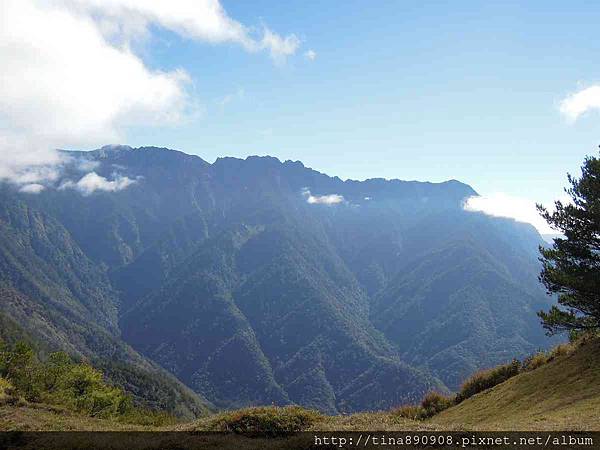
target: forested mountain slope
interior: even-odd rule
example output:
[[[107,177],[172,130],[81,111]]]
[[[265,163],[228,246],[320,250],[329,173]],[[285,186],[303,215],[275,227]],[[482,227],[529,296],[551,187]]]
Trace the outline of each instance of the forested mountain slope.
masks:
[[[0,335],[5,340],[26,339],[46,351],[64,350],[77,357],[87,359],[105,370],[114,382],[127,388],[139,404],[169,410],[184,417],[194,417],[208,410],[205,402],[158,366],[140,355],[121,339],[117,321],[118,299],[104,270],[85,256],[68,231],[54,219],[15,198],[8,191],[3,191],[0,206],[0,321],[4,330]]]
[[[291,161],[282,162],[272,157],[222,158],[211,165],[198,157],[160,148],[107,147],[93,152],[67,152],[71,160],[54,188],[35,195],[10,193],[3,203],[15,202],[40,213],[63,232],[75,261],[59,265],[51,254],[36,255],[52,267],[40,274],[20,271],[50,287],[67,283],[70,288],[37,301],[49,315],[60,309],[54,300],[60,292],[71,324],[87,319],[113,336],[122,336],[132,347],[168,370],[199,394],[220,407],[297,403],[331,413],[384,408],[419,399],[428,389],[453,389],[466,374],[549,345],[533,314],[551,301],[537,284],[537,248],[542,239],[531,226],[463,210],[463,201],[477,192],[461,182],[429,183],[376,179],[361,182],[330,177]],[[86,193],[67,187],[84,175],[83,166],[110,180],[125,176],[134,183],[119,191]],[[5,233],[2,246],[9,248],[16,238]],[[35,220],[23,228],[34,233]],[[24,314],[18,320],[32,321]]]

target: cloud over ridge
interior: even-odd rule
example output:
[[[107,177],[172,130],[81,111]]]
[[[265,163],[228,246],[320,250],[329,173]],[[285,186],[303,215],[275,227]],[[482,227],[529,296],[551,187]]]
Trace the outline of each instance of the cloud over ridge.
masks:
[[[496,217],[510,218],[520,222],[528,223],[532,225],[542,234],[556,233],[538,213],[535,202],[525,198],[512,196],[501,193],[495,193],[490,195],[476,196],[472,196],[465,200],[463,207],[466,211],[479,212]]]
[[[112,192],[116,192],[125,189],[137,181],[117,174],[113,175],[114,180],[109,180],[106,178],[99,175],[95,172],[91,172],[83,176],[78,182],[68,181],[62,183],[59,189],[76,189],[84,195],[89,195],[97,191]]]
[[[108,141],[120,141],[125,127],[132,125],[176,124],[193,114],[194,105],[189,96],[190,76],[183,68],[164,71],[148,67],[141,58],[132,51],[132,41],[146,38],[153,26],[163,27],[185,38],[212,43],[234,43],[251,52],[267,51],[276,62],[295,52],[301,41],[294,35],[282,36],[264,27],[257,31],[229,17],[218,0],[171,0],[167,2],[155,0],[1,0],[0,5],[0,59],[3,65],[0,78],[0,181],[9,181],[21,187],[28,184],[45,185],[57,180],[64,157],[53,149],[67,147],[96,146]],[[31,193],[40,187],[29,187]]]
[[[306,199],[307,203],[312,204],[316,204],[333,205],[345,202],[344,196],[337,194],[330,194],[318,196],[312,195],[310,189],[303,189],[302,194]]]

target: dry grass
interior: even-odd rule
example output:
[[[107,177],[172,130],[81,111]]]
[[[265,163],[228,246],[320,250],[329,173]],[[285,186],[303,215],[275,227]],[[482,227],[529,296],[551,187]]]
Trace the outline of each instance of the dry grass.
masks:
[[[485,430],[600,430],[600,339],[583,341],[579,344],[566,344],[551,352],[548,362],[532,370],[526,371],[489,390],[476,395],[430,419],[429,423],[454,429]]]
[[[404,405],[389,412],[391,415],[412,420],[424,420],[433,416],[455,405],[455,398],[446,396],[434,391],[432,391],[425,395],[420,405]]]
[[[415,431],[420,430],[425,431],[438,429],[436,425],[404,418],[389,412],[373,412],[369,413],[358,413],[349,415],[331,416],[327,416],[313,425],[309,431],[363,431],[367,430],[372,431]]]
[[[524,360],[522,369],[525,371],[529,371],[534,370],[548,363],[549,356],[545,351],[541,351],[529,357]]]
[[[477,372],[465,381],[456,397],[456,402],[459,403],[477,394],[493,387],[517,375],[521,369],[521,363],[515,359],[513,362]]]
[[[252,435],[269,436],[274,437],[307,430],[316,422],[323,419],[322,415],[315,411],[295,406],[278,407],[269,406],[243,409],[219,414],[195,422],[192,426],[187,428],[196,431],[221,431]]]
[[[8,405],[0,406],[0,430],[5,431],[120,431],[150,430],[148,427],[124,424],[108,420],[96,419],[76,414],[60,408],[41,404],[30,404],[25,401],[18,405]]]

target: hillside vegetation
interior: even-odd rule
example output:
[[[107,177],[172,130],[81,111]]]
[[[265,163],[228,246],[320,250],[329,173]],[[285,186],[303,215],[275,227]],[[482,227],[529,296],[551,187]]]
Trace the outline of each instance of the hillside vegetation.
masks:
[[[88,429],[87,422],[84,418],[109,419],[117,423],[116,429],[124,428],[120,424],[152,425],[157,426],[173,423],[176,419],[164,412],[135,407],[131,396],[121,388],[110,384],[103,373],[86,362],[76,362],[65,352],[54,352],[42,360],[29,344],[22,341],[10,345],[0,341],[0,423],[3,428],[30,428],[34,421],[33,429],[61,429],[65,418],[75,419],[75,425],[66,429]]]
[[[573,352],[558,356],[552,360],[530,371],[524,371],[493,388],[475,395],[456,406],[448,409],[431,419],[430,423],[440,428],[481,430],[600,430],[600,339],[582,342]]]
[[[573,430],[600,431],[600,338],[581,340],[575,344],[561,346],[550,352],[537,354],[524,361],[518,374],[510,376],[507,380],[475,394],[440,412],[434,412],[431,417],[421,417],[414,420],[401,415],[398,409],[388,411],[329,416],[299,407],[256,407],[215,414],[192,422],[174,423],[144,420],[125,421],[117,415],[104,419],[96,418],[77,412],[71,407],[30,402],[22,398],[14,399],[13,386],[4,378],[0,378],[0,430],[165,430],[188,431],[218,431],[273,436],[304,430],[337,431],[377,430],[388,431],[419,430],[427,431],[446,430]],[[473,375],[462,389],[467,389],[474,380],[489,379],[490,374],[505,373],[504,366]],[[428,395],[424,400],[425,405],[436,404],[436,395]]]

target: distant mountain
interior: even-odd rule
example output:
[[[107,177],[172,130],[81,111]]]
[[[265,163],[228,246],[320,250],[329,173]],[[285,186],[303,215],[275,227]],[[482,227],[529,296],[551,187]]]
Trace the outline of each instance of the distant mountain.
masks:
[[[18,194],[7,188],[3,203],[33,210],[57,225],[77,261],[66,263],[51,252],[38,253],[39,270],[18,269],[37,284],[67,286],[35,299],[46,310],[39,315],[66,314],[61,330],[83,320],[122,340],[170,372],[206,400],[221,408],[260,404],[297,403],[331,413],[384,408],[418,400],[427,390],[455,389],[464,376],[481,367],[489,366],[549,345],[534,313],[551,303],[537,282],[537,246],[544,242],[532,226],[463,210],[464,199],[477,193],[461,182],[428,183],[375,179],[362,182],[329,177],[294,161],[281,162],[273,157],[221,158],[211,165],[200,158],[161,148],[108,147],[91,152],[65,152],[71,159],[56,187],[36,195]],[[127,177],[131,184],[122,190],[79,192],[74,186],[90,170],[109,180]],[[94,353],[87,345],[73,333],[61,345]],[[31,220],[18,227],[28,234],[40,227]],[[10,234],[0,236],[7,248],[15,242]],[[33,319],[23,313],[17,322],[30,323]],[[68,251],[59,245],[60,256]]]
[[[118,298],[103,268],[86,257],[68,231],[54,219],[18,199],[8,189],[0,188],[0,326],[0,338],[8,341],[22,339],[33,342],[44,352],[64,350],[77,357],[89,360],[109,374],[113,382],[125,387],[139,404],[168,410],[183,417],[195,417],[207,411],[209,403],[199,397],[158,366],[136,352],[120,338],[118,323]]]

